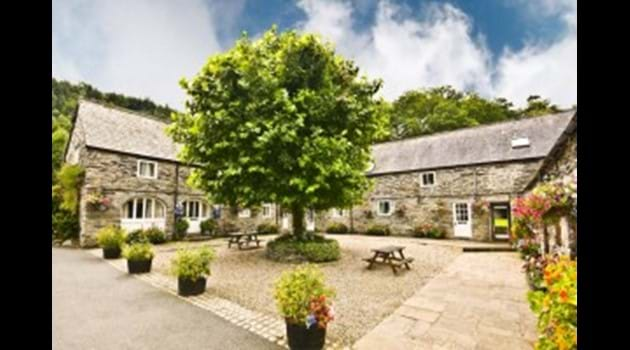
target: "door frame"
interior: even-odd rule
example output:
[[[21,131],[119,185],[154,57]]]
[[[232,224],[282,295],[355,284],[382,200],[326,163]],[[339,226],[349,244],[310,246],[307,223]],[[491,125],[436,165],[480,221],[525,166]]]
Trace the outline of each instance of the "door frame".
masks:
[[[504,202],[494,202],[490,203],[490,236],[492,241],[505,241],[509,240],[510,235],[511,223],[511,208],[509,200]],[[497,237],[495,232],[494,217],[494,211],[495,207],[507,207],[507,218],[508,220],[507,233],[505,237]]]

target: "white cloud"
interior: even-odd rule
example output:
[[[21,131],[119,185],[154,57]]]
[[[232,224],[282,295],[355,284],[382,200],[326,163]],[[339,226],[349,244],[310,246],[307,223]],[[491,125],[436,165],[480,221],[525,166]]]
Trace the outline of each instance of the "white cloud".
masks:
[[[449,4],[432,4],[424,7],[422,16],[403,16],[400,8],[384,0],[379,2],[375,23],[369,29],[359,32],[352,28],[353,6],[350,2],[326,0],[301,0],[299,5],[307,15],[307,20],[297,26],[304,31],[318,32],[333,41],[339,52],[355,60],[364,73],[373,78],[384,79],[383,96],[389,99],[394,99],[406,90],[448,84],[460,89],[473,89],[486,96],[507,98],[518,105],[524,104],[526,97],[532,94],[539,94],[562,106],[569,106],[577,101],[576,94],[577,33],[574,29],[576,22],[574,0],[561,1],[540,0],[538,10],[543,9],[549,15],[558,15],[565,19],[568,29],[566,35],[558,41],[548,45],[536,44],[528,45],[518,52],[505,51],[496,60],[496,66],[492,64],[491,54],[485,45],[483,38],[473,36],[471,19],[459,9]]]
[[[216,36],[215,23],[212,12],[201,0],[178,2],[163,0],[110,1],[90,2],[72,0],[53,3],[53,76],[63,79],[77,80],[89,77],[87,81],[102,90],[122,93],[140,97],[147,96],[159,103],[166,103],[177,108],[183,105],[184,94],[177,82],[183,77],[190,77],[198,71],[209,55],[221,50]]]

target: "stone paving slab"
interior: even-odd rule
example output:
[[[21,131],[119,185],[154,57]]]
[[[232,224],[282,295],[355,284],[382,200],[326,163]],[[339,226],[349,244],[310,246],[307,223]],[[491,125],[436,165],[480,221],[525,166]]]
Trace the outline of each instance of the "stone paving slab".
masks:
[[[353,348],[359,350],[397,349],[532,349],[537,336],[535,315],[530,311],[526,298],[528,287],[521,270],[521,261],[515,253],[493,253],[466,253],[461,255],[442,273],[434,278],[401,305],[396,311],[358,341]]]

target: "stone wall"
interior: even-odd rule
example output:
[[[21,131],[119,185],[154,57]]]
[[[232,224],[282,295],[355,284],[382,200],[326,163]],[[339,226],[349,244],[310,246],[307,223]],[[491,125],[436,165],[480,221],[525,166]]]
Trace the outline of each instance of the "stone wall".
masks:
[[[156,161],[158,174],[157,179],[150,179],[137,177],[137,161],[144,158],[88,148],[82,158],[82,163],[85,168],[85,180],[81,191],[80,208],[80,218],[81,232],[80,237],[81,245],[86,247],[95,245],[94,238],[99,229],[108,225],[119,225],[122,214],[123,205],[129,200],[138,197],[144,197],[156,199],[164,205],[166,210],[166,234],[172,234],[174,219],[175,195],[177,187],[177,201],[194,200],[205,201],[205,196],[203,192],[193,189],[186,185],[186,180],[190,172],[190,168],[166,161]],[[105,212],[92,208],[87,204],[85,199],[88,194],[93,192],[101,192],[111,200],[111,204]],[[176,168],[178,172],[178,184],[176,187]]]
[[[541,165],[543,160],[526,161],[469,166],[435,170],[435,185],[431,187],[420,187],[420,172],[413,172],[375,176],[373,190],[366,195],[362,204],[354,207],[345,217],[333,218],[330,211],[318,214],[316,222],[317,230],[323,231],[331,224],[337,222],[343,223],[356,232],[365,232],[369,226],[376,224],[387,225],[394,235],[412,235],[415,227],[421,224],[429,223],[439,227],[446,232],[447,237],[454,238],[453,225],[453,207],[455,203],[470,202],[472,218],[472,239],[486,241],[491,239],[491,228],[489,203],[507,203],[529,183]],[[392,200],[395,212],[390,216],[377,216],[378,201],[383,199]]]
[[[571,175],[575,172],[577,172],[577,129],[571,133],[564,144],[552,153],[541,171],[542,178],[561,178],[565,176]]]

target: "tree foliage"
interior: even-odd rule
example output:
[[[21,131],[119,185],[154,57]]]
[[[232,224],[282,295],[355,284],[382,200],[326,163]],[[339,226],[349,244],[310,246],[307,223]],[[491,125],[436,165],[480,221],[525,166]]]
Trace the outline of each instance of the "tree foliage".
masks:
[[[528,106],[522,109],[514,108],[512,103],[502,97],[492,100],[484,98],[473,92],[460,92],[449,86],[444,86],[433,88],[407,91],[393,102],[390,111],[391,139],[401,139],[486,124],[560,112],[561,110],[547,100],[543,100],[538,96],[531,96],[528,100]]]
[[[333,207],[345,207],[357,202],[370,185],[364,173],[370,159],[370,145],[385,134],[385,123],[382,103],[374,98],[381,85],[381,81],[370,81],[358,75],[358,68],[351,62],[334,53],[332,46],[312,34],[300,35],[293,31],[278,34],[274,27],[255,42],[244,35],[231,50],[211,57],[193,81],[182,80],[181,85],[189,96],[186,106],[186,113],[174,114],[170,132],[176,141],[183,144],[182,159],[200,165],[200,169],[193,172],[191,182],[211,195],[216,202],[246,206],[267,202],[279,203],[292,211],[294,232],[300,236],[303,232],[304,208],[322,209]]]

